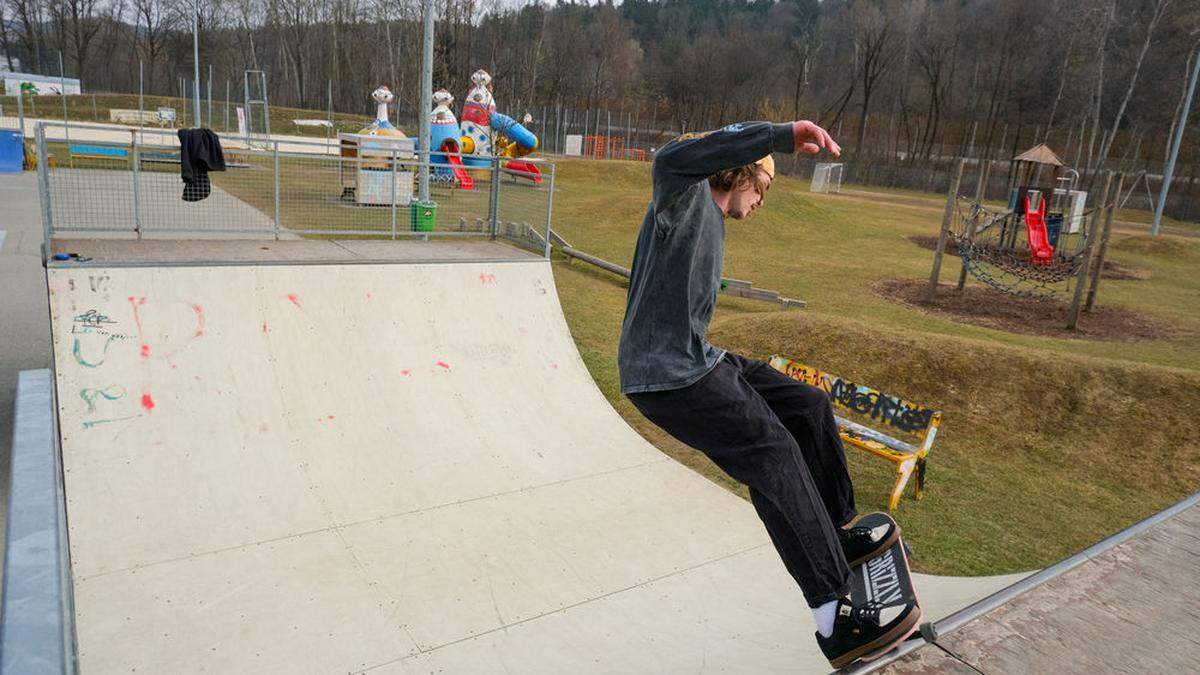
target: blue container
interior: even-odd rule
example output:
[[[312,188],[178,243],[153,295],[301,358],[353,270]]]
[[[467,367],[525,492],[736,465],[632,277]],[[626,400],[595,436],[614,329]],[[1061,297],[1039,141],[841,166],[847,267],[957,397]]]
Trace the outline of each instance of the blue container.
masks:
[[[21,131],[0,131],[0,173],[22,173],[24,164],[24,138]]]
[[[1046,226],[1048,242],[1053,249],[1057,249],[1057,242],[1064,220],[1064,215],[1061,213],[1049,213],[1046,218]]]

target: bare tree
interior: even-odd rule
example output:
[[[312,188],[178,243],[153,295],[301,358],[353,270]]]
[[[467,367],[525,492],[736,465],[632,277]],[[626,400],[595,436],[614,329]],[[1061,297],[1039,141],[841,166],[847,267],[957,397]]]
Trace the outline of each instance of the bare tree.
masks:
[[[1137,85],[1146,56],[1161,20],[1172,4],[1172,0],[1154,0],[1154,8],[1148,20],[1144,37],[1126,87],[1125,93],[1114,117],[1110,132],[1101,146],[1095,166],[1101,167],[1107,158],[1125,114],[1126,109]]]
[[[862,154],[864,144],[872,97],[879,79],[887,70],[895,56],[892,43],[893,34],[889,18],[880,4],[857,3],[851,9],[851,22],[853,29],[855,47],[859,54],[858,79],[862,87],[860,116],[855,149],[858,154]]]

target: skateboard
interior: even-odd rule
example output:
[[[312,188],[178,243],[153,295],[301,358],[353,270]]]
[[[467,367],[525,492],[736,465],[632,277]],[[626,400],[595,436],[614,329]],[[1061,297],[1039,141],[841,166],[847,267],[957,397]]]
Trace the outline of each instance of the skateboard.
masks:
[[[901,536],[882,554],[854,568],[851,592],[852,602],[856,605],[873,601],[888,606],[904,605],[911,602],[917,605],[916,620],[887,648],[861,656],[858,660],[868,661],[879,657],[894,649],[921,629],[920,603],[912,579],[907,553],[909,549]],[[887,523],[887,516],[880,514],[868,514],[855,523],[856,526],[873,527]]]

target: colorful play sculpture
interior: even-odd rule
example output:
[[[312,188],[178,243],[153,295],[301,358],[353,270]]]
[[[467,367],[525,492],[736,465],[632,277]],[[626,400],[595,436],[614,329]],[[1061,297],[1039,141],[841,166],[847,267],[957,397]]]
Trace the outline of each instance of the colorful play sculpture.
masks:
[[[393,172],[392,160],[410,162],[415,156],[415,142],[389,122],[387,105],[396,98],[387,86],[380,86],[371,95],[377,106],[376,120],[356,134],[339,133],[342,199],[360,204],[385,205],[408,205],[412,199],[414,174],[411,165],[398,165]]]
[[[529,155],[538,148],[538,138],[524,126],[506,115],[494,111],[490,116],[491,126],[496,136],[497,156],[512,158],[506,163],[505,168],[519,172],[525,177],[538,183],[542,181],[539,169],[534,164],[516,159]],[[532,120],[528,113],[525,117],[526,124]]]
[[[434,169],[432,176],[435,180],[446,182],[456,181],[461,188],[469,190],[474,188],[474,180],[463,167],[462,159],[459,155],[461,131],[459,124],[451,108],[454,98],[447,90],[441,89],[433,94],[434,109],[431,114],[430,125],[431,147],[435,149],[431,157],[431,163]]]
[[[487,166],[487,160],[478,159],[492,154],[491,123],[491,115],[496,109],[491,89],[491,76],[482,68],[472,74],[471,79],[473,84],[464,103],[460,124],[461,132],[460,146],[463,154],[475,157],[464,157],[464,163],[470,166]]]

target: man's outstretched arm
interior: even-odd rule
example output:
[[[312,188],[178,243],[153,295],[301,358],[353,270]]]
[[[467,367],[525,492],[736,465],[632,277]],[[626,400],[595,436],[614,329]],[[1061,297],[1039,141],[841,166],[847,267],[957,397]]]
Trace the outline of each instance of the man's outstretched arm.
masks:
[[[809,154],[827,150],[836,156],[840,154],[840,148],[823,129],[808,120],[779,124],[752,122],[733,124],[716,131],[704,133],[686,134],[664,146],[656,155],[653,169],[654,197],[657,204],[667,206],[673,196],[684,189],[718,172],[750,164],[773,152],[793,152],[798,150]]]

